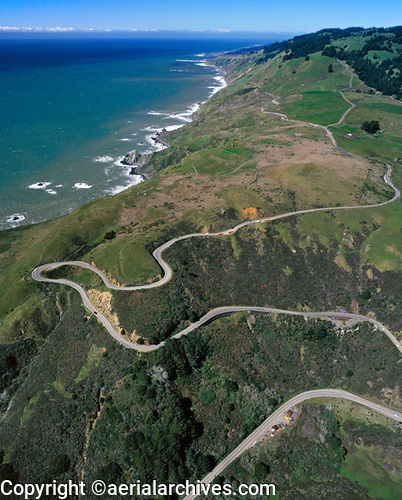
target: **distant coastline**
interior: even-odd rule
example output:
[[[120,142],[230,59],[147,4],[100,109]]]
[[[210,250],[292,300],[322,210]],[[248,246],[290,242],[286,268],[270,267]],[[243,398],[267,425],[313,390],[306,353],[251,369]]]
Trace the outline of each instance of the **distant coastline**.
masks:
[[[141,176],[143,181],[147,178],[146,174],[137,171],[149,162],[154,154],[168,148],[169,144],[162,140],[163,134],[183,127],[194,120],[193,116],[210,98],[222,89],[226,87],[227,83],[221,69],[209,64],[206,59],[200,61],[194,60],[187,60],[182,62],[193,62],[199,66],[210,67],[214,67],[219,74],[213,78],[220,84],[209,86],[210,94],[206,100],[202,102],[195,103],[182,113],[174,115],[166,113],[162,113],[153,111],[148,112],[149,115],[162,116],[170,118],[181,118],[185,123],[158,128],[149,128],[154,133],[147,135],[147,140],[154,150],[150,150],[142,154],[137,152],[135,149],[130,151],[125,155],[120,158],[114,163],[128,169],[129,175],[136,175]],[[205,54],[198,54],[204,58]],[[133,186],[128,186],[126,189]]]

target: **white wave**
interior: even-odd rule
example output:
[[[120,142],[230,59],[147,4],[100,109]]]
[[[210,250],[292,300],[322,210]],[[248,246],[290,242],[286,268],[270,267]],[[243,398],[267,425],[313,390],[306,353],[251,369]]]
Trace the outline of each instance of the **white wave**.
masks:
[[[176,59],[177,62],[182,62],[193,63],[198,66],[207,67],[211,67],[211,65],[207,64],[206,59],[202,60],[184,59]],[[202,56],[200,55],[199,55],[200,57]]]
[[[89,189],[93,187],[93,186],[88,184],[84,182],[77,182],[79,183],[75,183],[73,187],[77,189]]]
[[[117,194],[133,186],[138,184],[144,180],[142,176],[134,174],[135,175],[130,175],[130,181],[127,182],[123,185],[119,185],[115,186],[112,188],[105,190],[105,194],[107,194],[112,195]]]
[[[106,156],[99,156],[94,158],[93,161],[94,162],[104,163],[108,163],[114,160],[113,159],[111,156],[104,155]]]
[[[61,184],[59,184],[54,187],[59,188],[63,187],[63,185]]]
[[[17,223],[21,222],[27,218],[23,215],[18,213],[16,213],[7,217],[6,220],[9,223],[13,223],[17,224]]]
[[[44,189],[48,186],[51,185],[51,182],[38,182],[33,184],[32,184],[28,186],[28,188],[33,189]]]
[[[191,114],[190,114],[186,112],[182,112],[184,113],[179,113],[175,114],[173,113],[167,116],[165,119],[174,119],[181,120],[188,123],[192,121],[191,118]]]
[[[45,191],[50,194],[52,195],[56,195],[57,193],[55,190],[51,189],[46,189]]]
[[[135,176],[140,175],[135,173],[135,169],[139,168],[139,165],[137,164],[133,165],[122,165],[124,175],[132,179],[134,175]]]
[[[167,113],[161,112],[151,111],[146,114],[150,115],[159,116],[163,116],[167,115]]]
[[[159,127],[151,126],[149,126],[145,128],[140,129],[142,130],[140,131],[153,132],[159,132],[159,133],[163,131],[163,128]]]
[[[127,138],[122,138],[118,140],[122,141],[130,141],[133,139]]]
[[[185,126],[184,122],[183,124],[179,124],[173,125],[168,126],[165,128],[167,132],[170,131],[172,131],[183,127],[184,126]]]
[[[176,59],[177,62],[183,62],[196,63],[200,62],[199,60],[183,59]]]
[[[205,53],[202,53],[198,54],[194,54],[195,57],[204,57],[207,55]]]
[[[126,157],[124,156],[119,157],[115,162],[114,160],[114,165],[119,166],[125,167],[123,166],[125,166],[122,162],[121,164],[122,160]]]
[[[217,83],[217,85],[214,85],[207,87],[212,90],[209,97],[210,97],[217,93],[218,91],[227,86],[227,83],[223,76],[215,76],[214,79]]]
[[[168,146],[163,143],[156,137],[155,138],[152,134],[146,136],[146,139],[148,143],[152,146],[152,149],[145,152],[145,154],[149,154],[154,152],[158,152],[163,150],[167,148]]]
[[[178,119],[184,121],[188,123],[192,121],[192,115],[200,108],[201,104],[199,103],[195,103],[192,105],[183,112],[181,113],[173,113],[168,115],[163,119]]]

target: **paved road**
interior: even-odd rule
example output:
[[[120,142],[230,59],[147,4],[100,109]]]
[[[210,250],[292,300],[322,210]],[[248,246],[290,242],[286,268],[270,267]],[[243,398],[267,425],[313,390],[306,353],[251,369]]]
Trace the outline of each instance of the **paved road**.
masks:
[[[279,417],[284,415],[291,407],[307,399],[320,398],[341,398],[356,402],[392,419],[397,421],[402,422],[402,413],[384,407],[346,391],[334,389],[322,389],[304,392],[294,397],[288,401],[279,408],[271,415],[254,431],[234,450],[209,473],[201,482],[206,485],[211,483],[215,478],[237,458],[248,449],[252,447],[265,435],[271,433],[272,426]],[[198,495],[188,495],[183,500],[193,500]]]
[[[216,466],[214,470],[203,479],[200,483],[210,484],[214,479],[218,475],[231,463],[246,450],[254,445],[266,434],[270,433],[271,427],[279,416],[284,414],[294,405],[308,399],[323,397],[336,397],[351,400],[370,408],[392,419],[402,422],[402,414],[393,410],[386,408],[345,391],[333,389],[322,389],[324,390],[309,391],[296,396],[283,405],[270,416],[229,455],[221,462]],[[303,313],[286,311],[272,310],[270,312],[279,312],[288,314],[303,315],[314,317],[324,316],[331,319],[339,317],[347,317],[371,322],[387,334],[391,340],[402,353],[401,345],[389,331],[382,325],[376,321],[369,318],[347,313],[343,316],[344,313]],[[357,156],[361,156],[346,152],[338,146],[334,137],[328,127],[339,125],[343,122],[346,116],[357,106],[346,98],[342,91],[338,90],[340,94],[345,101],[350,104],[350,108],[344,112],[342,116],[338,122],[327,126],[322,126],[311,123],[308,124],[315,127],[322,128],[330,139],[334,147],[343,152]],[[392,182],[391,178],[392,168],[390,165],[384,162],[387,167],[387,171],[384,177],[384,181],[394,189],[395,194],[393,198],[379,205],[384,205],[394,202],[400,197],[400,192]],[[353,75],[349,75],[350,77],[349,87],[341,90],[347,90],[351,89],[353,81]],[[338,60],[345,68],[343,72],[345,76],[350,67]],[[184,500],[193,500],[198,495],[188,495]],[[291,214],[283,214],[280,216],[272,217],[271,220],[278,218],[289,216]],[[311,211],[327,210],[325,209],[317,209],[297,213],[305,213]],[[370,205],[356,208],[369,208],[377,205]],[[259,308],[248,309],[260,312],[268,312],[266,311],[258,311]],[[338,209],[350,209],[353,207],[339,207]],[[281,115],[281,118],[287,119],[286,115]],[[271,114],[280,114],[278,113],[268,113]]]
[[[303,214],[324,211],[351,210],[378,207],[392,203],[400,197],[400,192],[391,179],[392,167],[387,164],[387,171],[383,180],[394,189],[394,195],[391,199],[381,203],[368,205],[340,207],[327,207],[295,211],[257,220],[243,222],[229,229],[213,233],[195,233],[181,236],[170,240],[159,247],[153,252],[153,256],[163,270],[164,276],[158,281],[150,284],[135,286],[120,286],[113,284],[103,272],[89,264],[81,261],[74,261],[56,262],[42,265],[34,269],[32,273],[33,279],[37,281],[64,284],[76,289],[80,294],[85,307],[99,318],[111,335],[122,344],[129,348],[144,352],[154,350],[164,345],[164,343],[156,345],[146,346],[133,343],[123,338],[114,329],[106,317],[94,308],[83,288],[75,282],[64,279],[53,279],[42,276],[42,272],[54,269],[66,265],[78,266],[90,270],[100,276],[106,286],[111,289],[128,291],[148,289],[163,286],[172,278],[172,270],[167,262],[163,259],[162,254],[166,249],[178,242],[189,238],[200,237],[217,237],[232,234],[244,227],[262,223],[267,223],[272,221]],[[227,306],[227,307],[214,309],[209,312],[198,321],[174,336],[177,338],[193,330],[219,316],[245,310],[250,310],[258,312],[271,312],[316,317],[348,317],[363,321],[369,321],[374,324],[386,334],[402,353],[401,345],[386,327],[370,318],[349,313],[325,312],[304,313],[271,308],[244,306]]]

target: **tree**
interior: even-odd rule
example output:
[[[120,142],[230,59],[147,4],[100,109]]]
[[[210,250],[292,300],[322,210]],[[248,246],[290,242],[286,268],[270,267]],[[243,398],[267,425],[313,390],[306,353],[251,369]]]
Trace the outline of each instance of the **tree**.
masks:
[[[328,72],[331,73],[333,72],[333,67],[331,63],[328,68]]]
[[[361,126],[361,129],[365,131],[370,134],[374,134],[378,131],[380,130],[380,125],[378,121],[372,120],[374,121],[364,121]]]
[[[59,454],[51,460],[47,474],[48,479],[53,479],[64,473],[69,471],[70,467],[70,460],[67,454]]]
[[[361,298],[365,301],[371,300],[370,299],[372,295],[370,291],[368,290],[366,290],[361,293]]]
[[[269,473],[270,471],[270,466],[261,461],[257,461],[254,465],[254,471],[256,478],[260,481],[264,481]]]

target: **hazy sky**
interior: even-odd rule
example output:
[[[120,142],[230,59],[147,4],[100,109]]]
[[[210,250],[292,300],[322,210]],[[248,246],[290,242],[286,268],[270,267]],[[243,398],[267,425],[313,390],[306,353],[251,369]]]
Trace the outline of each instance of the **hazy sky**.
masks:
[[[76,29],[92,28],[97,29],[119,29],[206,30],[226,29],[233,31],[303,32],[314,31],[325,27],[372,26],[394,26],[402,23],[402,2],[398,0],[334,0],[330,2],[323,0],[0,0],[0,26],[45,28],[56,27],[72,27]]]

